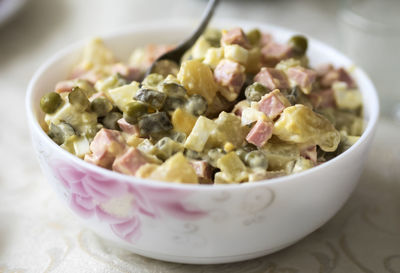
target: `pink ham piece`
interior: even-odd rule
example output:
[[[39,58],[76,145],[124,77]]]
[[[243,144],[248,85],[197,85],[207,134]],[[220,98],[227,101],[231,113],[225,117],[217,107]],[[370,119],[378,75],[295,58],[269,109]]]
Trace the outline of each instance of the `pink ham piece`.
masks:
[[[143,165],[149,162],[146,157],[140,150],[136,148],[130,147],[126,152],[116,158],[112,165],[112,170],[125,174],[130,175],[135,175],[136,171]]]
[[[338,81],[345,82],[349,88],[355,88],[356,86],[355,82],[354,81],[348,73],[347,71],[342,68],[338,68],[340,69],[332,70],[327,73],[322,77],[320,82],[323,87],[331,87],[333,83]]]
[[[272,134],[273,127],[273,123],[260,120],[258,120],[254,126],[252,128],[246,137],[246,140],[250,143],[256,145],[257,147],[261,147],[271,138]]]
[[[216,82],[227,89],[231,93],[227,96],[223,94],[230,101],[236,99],[245,81],[245,74],[244,70],[240,64],[236,62],[229,60],[224,59],[220,61],[214,71],[214,77]]]
[[[139,136],[140,130],[139,132],[139,127],[137,125],[133,125],[129,123],[123,118],[122,118],[117,121],[117,122],[121,130],[126,133],[130,135],[135,135]]]
[[[316,145],[311,145],[313,146],[308,146],[301,148],[300,153],[301,156],[312,161],[315,164],[317,161],[317,152]]]
[[[262,33],[261,36],[260,43],[262,47],[263,47],[271,42],[273,42],[273,38],[271,34],[269,33]]]
[[[315,81],[317,76],[317,74],[314,70],[303,68],[305,67],[290,67],[287,72],[288,78],[297,84],[303,91],[303,93],[309,94],[311,91],[312,85]]]
[[[250,49],[251,45],[248,40],[245,34],[241,28],[234,28],[222,34],[221,43],[223,45],[231,45],[235,44],[244,47],[242,48]]]
[[[286,107],[290,106],[290,103],[283,94],[281,94],[279,90],[275,90],[265,95],[264,95],[258,103],[258,110],[264,113],[268,117],[272,120],[276,118]]]
[[[336,103],[334,93],[335,92],[331,89],[327,89],[316,92],[312,92],[309,96],[312,105],[314,109],[326,108],[331,107],[336,107]]]
[[[261,50],[261,60],[263,65],[269,67],[273,67],[277,64],[282,60],[292,57],[293,53],[293,48],[286,44],[279,44],[275,42],[268,42]]]
[[[71,92],[74,86],[76,86],[75,82],[73,81],[68,80],[64,81],[61,81],[56,84],[55,88],[55,92],[60,93],[67,92]]]
[[[137,68],[132,67],[125,65],[121,63],[115,63],[111,68],[111,73],[114,74],[118,73],[126,79],[131,81],[135,81],[140,80],[141,75],[142,75],[141,71]]]
[[[211,165],[206,162],[207,161],[201,160],[191,160],[190,163],[199,179],[199,183],[202,184],[211,184],[213,183],[212,178],[212,170],[213,172]]]
[[[254,77],[254,81],[258,82],[264,85],[271,90],[278,89],[285,89],[290,87],[286,76],[284,72],[273,68],[269,68],[263,67],[258,74]]]
[[[92,153],[85,155],[84,160],[105,168],[111,168],[112,164],[114,161],[117,155],[121,154],[125,149],[126,145],[120,131],[102,128],[96,135],[90,145],[90,149]]]
[[[332,64],[320,64],[322,65],[318,65],[315,69],[316,73],[317,71],[317,76],[320,77],[324,76],[325,75],[329,72],[333,70],[334,70],[334,68]]]

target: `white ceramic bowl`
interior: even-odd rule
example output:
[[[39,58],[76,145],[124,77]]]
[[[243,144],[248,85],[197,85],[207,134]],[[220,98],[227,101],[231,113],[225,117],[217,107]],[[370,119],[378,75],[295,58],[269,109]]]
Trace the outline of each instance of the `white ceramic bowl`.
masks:
[[[66,152],[52,141],[40,127],[38,121],[42,116],[39,106],[40,97],[45,93],[53,90],[56,82],[66,78],[72,65],[76,63],[86,40],[66,48],[47,61],[38,70],[29,84],[26,100],[29,124],[33,141],[43,172],[58,194],[72,210],[77,215],[92,229],[100,235],[135,253],[162,260],[186,263],[218,263],[238,261],[257,257],[271,253],[290,245],[312,232],[329,220],[342,206],[357,184],[375,129],[379,112],[377,95],[373,85],[365,73],[357,68],[354,75],[362,92],[365,112],[366,128],[360,140],[347,151],[326,163],[301,173],[256,183],[235,185],[187,185],[145,180],[120,174],[90,164]],[[151,43],[176,43],[189,34],[195,25],[190,22],[163,23],[133,26],[103,37],[107,46],[111,48],[121,60],[126,60],[134,47]],[[341,53],[311,38],[308,52],[312,65],[329,62],[348,68],[353,63]],[[240,26],[246,29],[257,27],[270,32],[280,41],[286,41],[294,32],[277,27],[257,23],[224,21],[213,25],[224,28]]]

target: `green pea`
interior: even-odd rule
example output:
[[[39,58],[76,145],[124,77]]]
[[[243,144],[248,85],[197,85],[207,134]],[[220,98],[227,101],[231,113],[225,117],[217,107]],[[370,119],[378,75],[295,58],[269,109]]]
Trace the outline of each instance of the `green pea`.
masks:
[[[208,105],[206,99],[200,95],[196,94],[193,95],[189,97],[185,107],[188,112],[196,116],[199,116],[203,114],[207,111]]]
[[[301,35],[297,35],[292,37],[291,37],[289,41],[289,45],[292,46],[293,50],[299,55],[305,55],[306,51],[307,51],[308,43],[307,38]]]
[[[78,87],[74,87],[72,91],[69,93],[68,98],[69,101],[71,105],[73,105],[78,111],[82,112],[86,110],[90,105],[90,103],[84,91]]]
[[[61,97],[58,93],[54,92],[49,92],[51,93],[48,93],[43,96],[42,97],[40,101],[40,107],[42,111],[49,114],[53,113],[58,109],[62,102],[62,98]]]
[[[108,99],[101,97],[98,98],[94,99],[91,103],[90,107],[91,111],[95,112],[98,116],[99,117],[103,117],[114,108],[112,104]]]
[[[115,130],[120,130],[118,123],[118,120],[122,118],[123,117],[121,113],[119,112],[114,112],[114,111],[106,114],[106,115],[102,120],[102,124],[103,124],[105,128]]]
[[[252,29],[246,34],[248,41],[249,39],[250,44],[254,46],[258,44],[260,44],[259,43],[261,39],[261,32],[257,29]]]
[[[244,163],[245,161],[245,157],[248,153],[257,149],[257,147],[251,144],[248,144],[235,150],[235,152]]]
[[[127,104],[123,113],[123,116],[127,122],[131,124],[135,124],[138,122],[139,118],[140,117],[148,113],[149,108],[148,107],[146,104],[138,101],[134,101]]]
[[[169,131],[173,128],[173,126],[169,118],[165,112],[156,112],[158,113],[149,114],[141,116],[139,120],[138,124],[140,131],[140,135],[143,136],[148,136],[152,134],[156,134]]]
[[[165,93],[150,89],[144,88],[140,88],[137,92],[134,98],[136,100],[146,103],[152,107],[153,108],[158,110],[162,108],[167,97]]]
[[[63,144],[69,137],[75,135],[75,131],[71,125],[63,122],[57,125],[50,123],[48,135],[53,141],[59,145]]]
[[[245,95],[247,100],[252,101],[259,101],[261,98],[263,96],[269,92],[270,92],[270,90],[262,84],[258,82],[255,82],[247,87],[245,90]]]
[[[262,151],[256,150],[248,153],[247,154],[245,157],[245,162],[249,167],[254,168],[258,168],[267,169],[268,165],[268,161],[265,155]]]
[[[213,148],[208,151],[206,156],[207,160],[213,167],[217,167],[217,163],[218,159],[222,157],[225,153],[223,149],[219,148]]]

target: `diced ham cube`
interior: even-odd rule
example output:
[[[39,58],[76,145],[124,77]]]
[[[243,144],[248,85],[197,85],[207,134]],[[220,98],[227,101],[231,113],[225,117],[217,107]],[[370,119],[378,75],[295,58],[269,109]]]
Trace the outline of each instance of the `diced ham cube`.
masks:
[[[202,184],[211,184],[213,183],[212,178],[213,169],[210,164],[203,160],[192,160],[188,163],[190,163],[199,179],[199,183]]]
[[[115,63],[111,68],[112,75],[118,73],[124,77],[126,79],[132,81],[139,81],[142,75],[141,71],[137,68],[136,68],[122,64],[123,63]]]
[[[55,92],[60,93],[67,92],[71,92],[75,84],[73,81],[67,80],[65,81],[61,81],[56,84],[55,88]]]
[[[122,118],[117,121],[117,122],[121,130],[126,133],[130,135],[137,135],[139,136],[140,131],[138,126],[137,125],[133,125],[129,123],[123,118]]]
[[[263,47],[268,44],[272,42],[273,42],[273,38],[271,34],[269,33],[262,33],[261,36],[260,43],[262,47]]]
[[[279,90],[275,90],[265,95],[264,95],[258,103],[258,110],[264,113],[268,117],[272,120],[276,118],[285,108],[291,105],[290,103],[283,94],[281,94]]]
[[[316,81],[317,74],[314,70],[303,68],[305,67],[292,67],[288,69],[287,74],[290,80],[294,81],[302,90],[303,92],[307,94],[311,93],[312,84]]]
[[[312,92],[309,96],[312,105],[314,109],[322,108],[335,107],[336,103],[333,89],[326,89],[316,92]]]
[[[221,89],[221,93],[228,101],[232,101],[236,99],[246,79],[244,67],[238,63],[233,61],[224,59],[220,61],[214,71],[214,77],[217,83],[226,88],[224,93]]]
[[[293,56],[293,48],[286,44],[279,44],[275,42],[268,42],[261,50],[261,60],[263,64],[264,65],[268,67],[273,67],[277,64],[282,60],[289,58]]]
[[[317,161],[317,152],[316,145],[311,145],[313,146],[306,146],[300,149],[300,155],[305,158],[310,160],[315,164]]]
[[[85,160],[99,166],[106,168],[111,168],[112,164],[115,159],[117,155],[121,154],[125,149],[126,145],[120,131],[106,129],[102,128],[96,135],[90,145],[91,154],[85,156]]]
[[[260,120],[258,120],[254,126],[252,128],[246,137],[246,140],[250,143],[256,145],[257,147],[261,147],[271,138],[272,134],[273,127],[273,123]]]
[[[353,88],[357,86],[356,85],[354,81],[348,73],[347,71],[342,68],[340,68],[336,70],[332,70],[327,73],[322,77],[320,82],[323,87],[331,87],[333,83],[338,81],[345,82],[349,88]]]
[[[283,71],[272,68],[269,68],[263,67],[258,74],[254,77],[254,81],[258,82],[264,85],[271,90],[278,89],[285,89],[290,87],[289,84],[287,77]]]
[[[135,175],[136,171],[142,166],[147,163],[149,163],[148,159],[146,157],[139,149],[131,147],[124,153],[116,158],[112,165],[112,170],[125,174],[130,175]]]
[[[222,34],[221,43],[223,45],[231,45],[235,44],[243,47],[247,49],[251,49],[251,45],[248,40],[245,34],[241,28],[234,28]]]

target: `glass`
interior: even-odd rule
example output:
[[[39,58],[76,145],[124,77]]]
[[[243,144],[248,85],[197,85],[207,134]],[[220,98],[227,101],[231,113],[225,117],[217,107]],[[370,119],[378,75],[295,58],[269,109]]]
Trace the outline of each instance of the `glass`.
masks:
[[[384,116],[393,117],[400,121],[400,0],[345,0],[340,11],[339,16],[342,44],[347,55],[352,58],[356,65],[361,67],[369,74],[377,89],[380,100],[381,112]]]

